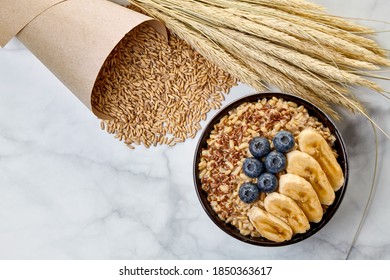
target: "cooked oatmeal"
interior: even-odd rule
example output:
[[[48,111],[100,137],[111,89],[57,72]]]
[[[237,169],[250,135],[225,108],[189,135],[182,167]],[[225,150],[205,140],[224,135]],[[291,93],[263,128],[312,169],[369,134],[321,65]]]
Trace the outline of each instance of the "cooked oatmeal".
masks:
[[[258,136],[262,136],[271,140],[279,131],[284,130],[290,131],[296,138],[301,131],[306,128],[312,128],[316,130],[325,138],[329,145],[333,146],[336,139],[326,127],[314,117],[308,115],[308,111],[303,106],[299,106],[295,103],[274,97],[270,99],[263,99],[256,102],[250,102],[244,103],[232,110],[215,125],[207,141],[207,147],[203,149],[198,167],[203,190],[208,193],[208,200],[220,219],[238,228],[241,234],[259,238],[260,234],[250,222],[247,215],[250,208],[256,206],[264,209],[263,204],[265,193],[260,193],[260,199],[250,205],[241,201],[238,195],[239,187],[245,182],[255,182],[255,180],[248,177],[242,172],[242,164],[246,157],[251,157],[248,147],[251,139]],[[294,149],[298,149],[296,143]]]

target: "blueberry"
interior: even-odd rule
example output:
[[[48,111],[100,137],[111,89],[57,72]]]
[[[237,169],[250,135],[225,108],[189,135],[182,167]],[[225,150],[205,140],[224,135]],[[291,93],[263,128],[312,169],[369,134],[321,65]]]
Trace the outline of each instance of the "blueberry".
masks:
[[[276,190],[278,186],[278,181],[277,177],[273,174],[269,173],[263,173],[258,179],[257,185],[259,190],[262,192],[270,193]]]
[[[286,157],[280,152],[276,151],[272,151],[266,156],[264,164],[266,169],[269,173],[273,173],[275,174],[285,169],[286,167]]]
[[[285,153],[290,151],[293,149],[295,142],[294,137],[290,132],[286,131],[281,131],[276,134],[277,135],[273,138],[273,142],[276,150],[280,152]]]
[[[244,162],[242,167],[243,169],[243,171],[248,177],[253,178],[259,177],[264,170],[264,164],[259,160],[255,158],[246,158]]]
[[[241,200],[246,203],[251,203],[257,200],[259,196],[259,190],[256,184],[247,182],[240,186],[238,194]]]
[[[251,154],[255,157],[259,159],[265,156],[270,152],[271,148],[270,149],[270,144],[267,138],[261,137],[256,137],[252,139],[249,144],[249,150]]]

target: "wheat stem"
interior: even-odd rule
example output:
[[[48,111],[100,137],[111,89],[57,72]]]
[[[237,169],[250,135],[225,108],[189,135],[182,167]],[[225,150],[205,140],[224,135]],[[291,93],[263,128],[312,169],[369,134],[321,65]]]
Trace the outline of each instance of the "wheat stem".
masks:
[[[243,82],[259,90],[265,87],[262,80],[291,93],[303,96],[331,114],[336,114],[330,107],[330,103],[339,104],[353,111],[358,111],[366,117],[383,133],[389,138],[388,134],[373,121],[351,91],[352,84],[372,89],[383,94],[385,91],[375,83],[364,78],[384,78],[375,72],[371,73],[361,70],[377,70],[381,66],[390,66],[390,61],[386,58],[387,52],[371,39],[365,38],[354,33],[373,33],[373,30],[337,17],[326,14],[317,6],[302,0],[241,0],[132,0],[135,4],[151,15],[163,21],[171,31],[186,41],[202,55]]]

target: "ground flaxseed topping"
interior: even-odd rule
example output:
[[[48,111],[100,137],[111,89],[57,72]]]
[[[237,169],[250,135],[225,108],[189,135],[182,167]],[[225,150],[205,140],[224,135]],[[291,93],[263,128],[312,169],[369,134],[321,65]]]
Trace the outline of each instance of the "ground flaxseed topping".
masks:
[[[248,177],[242,172],[242,162],[251,155],[248,149],[250,140],[255,137],[262,136],[271,140],[279,131],[284,130],[290,131],[295,137],[306,128],[312,128],[319,132],[326,140],[331,147],[336,139],[326,127],[314,117],[310,116],[306,108],[295,103],[275,97],[271,99],[263,99],[256,102],[242,104],[225,115],[214,127],[207,141],[207,147],[203,149],[198,167],[203,190],[207,192],[209,201],[213,209],[218,215],[220,219],[237,227],[242,235],[260,236],[249,220],[247,214],[251,207],[256,206],[263,209],[263,201],[266,195],[262,192],[259,200],[251,204],[247,204],[241,201],[238,195],[239,186],[245,182],[254,182],[255,180]],[[294,149],[298,148],[296,143]]]

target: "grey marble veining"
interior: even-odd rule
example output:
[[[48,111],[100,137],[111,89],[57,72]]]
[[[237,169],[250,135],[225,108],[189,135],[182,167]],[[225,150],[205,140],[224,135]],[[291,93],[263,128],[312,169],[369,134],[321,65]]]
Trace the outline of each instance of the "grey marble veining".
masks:
[[[380,156],[376,192],[365,223],[354,247],[348,255],[369,196],[375,160],[375,140],[371,124],[363,117],[346,114],[343,121],[337,123],[347,145],[351,171],[349,186],[343,202],[335,216],[319,233],[300,243],[281,248],[263,248],[245,244],[226,235],[209,220],[198,201],[192,181],[192,161],[199,132],[196,138],[171,148],[159,147],[147,150],[142,147],[132,151],[99,128],[99,121],[21,44],[15,39],[4,49],[0,49],[0,259],[346,259],[390,259],[390,207],[389,199],[390,141],[379,133]],[[389,1],[342,1],[316,0],[332,13],[352,17],[386,20],[390,5]],[[359,96],[364,101],[372,117],[390,132],[390,101],[374,93],[358,89]],[[241,85],[232,90],[224,104],[254,91],[247,86]],[[380,33],[377,38],[383,46],[390,50],[389,33]],[[390,25],[379,22],[363,22],[378,30],[389,29]],[[382,86],[389,90],[390,83],[383,80]],[[209,112],[208,119],[216,113]]]

